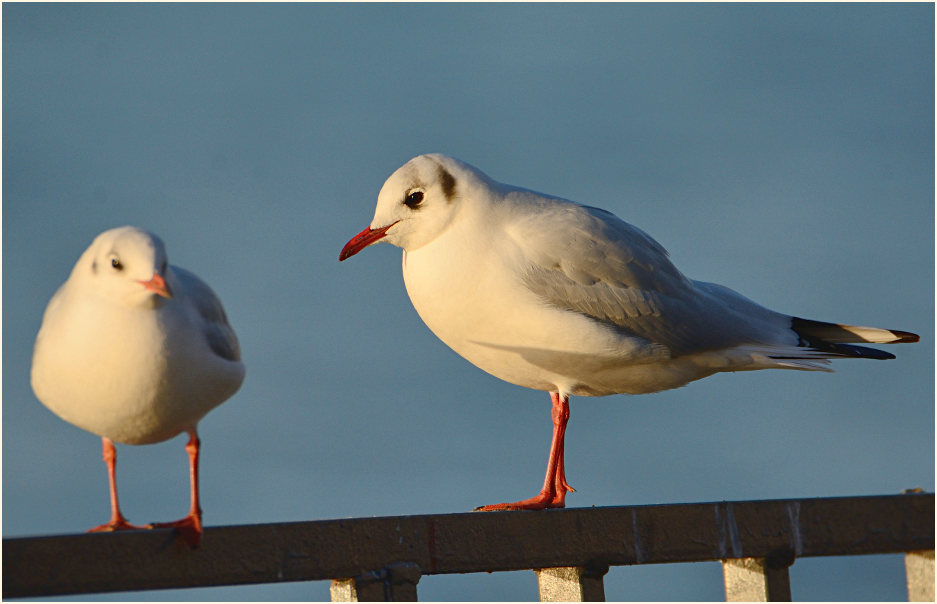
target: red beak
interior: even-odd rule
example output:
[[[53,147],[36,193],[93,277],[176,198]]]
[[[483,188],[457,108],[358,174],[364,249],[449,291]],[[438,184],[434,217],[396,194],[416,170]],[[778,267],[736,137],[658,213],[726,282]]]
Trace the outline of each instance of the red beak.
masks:
[[[395,222],[391,224],[377,229],[366,228],[347,242],[341,251],[339,257],[340,262],[356,254],[366,247],[378,241],[384,237],[389,229],[397,223]]]
[[[163,277],[157,272],[155,272],[152,278],[148,281],[139,281],[146,289],[155,293],[168,299],[172,299],[172,294],[167,285]]]

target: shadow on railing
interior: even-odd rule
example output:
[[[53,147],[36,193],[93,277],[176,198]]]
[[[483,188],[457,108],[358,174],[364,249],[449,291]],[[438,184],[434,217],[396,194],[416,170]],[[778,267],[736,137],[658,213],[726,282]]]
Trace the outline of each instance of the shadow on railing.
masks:
[[[535,569],[537,573],[541,601],[604,601],[603,576],[611,565],[722,561],[727,601],[790,600],[789,566],[800,557],[905,553],[909,600],[934,600],[934,494],[910,493],[905,495],[589,508],[527,512],[471,513],[348,519],[206,528],[200,549],[192,550],[169,529],[3,539],[3,598],[332,579],[332,601],[416,601],[416,587],[422,575]]]

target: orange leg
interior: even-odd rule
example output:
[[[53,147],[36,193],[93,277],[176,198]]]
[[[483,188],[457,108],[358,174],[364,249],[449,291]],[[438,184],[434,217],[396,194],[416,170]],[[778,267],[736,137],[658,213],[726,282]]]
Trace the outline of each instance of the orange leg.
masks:
[[[144,529],[150,527],[144,526],[136,526],[129,523],[123,516],[120,510],[118,499],[116,483],[116,450],[111,440],[107,438],[102,438],[102,445],[103,452],[102,456],[108,470],[110,493],[110,498],[112,514],[109,522],[105,524],[89,529],[88,532],[95,532],[125,530]]]
[[[541,510],[547,508],[563,508],[565,504],[565,498],[566,492],[574,492],[573,488],[569,486],[565,478],[564,455],[564,446],[565,432],[569,417],[568,396],[562,396],[558,393],[551,393],[552,409],[551,413],[554,426],[546,474],[543,487],[537,496],[517,502],[496,504],[479,507],[475,511],[536,510]]]
[[[202,513],[199,502],[198,473],[198,465],[200,442],[196,431],[193,427],[187,431],[190,438],[185,448],[188,454],[190,463],[190,481],[191,501],[189,515],[177,521],[151,524],[151,528],[175,528],[193,548],[198,547],[202,533]]]

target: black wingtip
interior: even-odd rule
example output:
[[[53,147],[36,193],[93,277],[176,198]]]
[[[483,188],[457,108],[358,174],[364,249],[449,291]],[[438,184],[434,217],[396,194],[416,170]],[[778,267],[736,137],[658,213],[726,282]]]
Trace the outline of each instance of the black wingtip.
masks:
[[[919,341],[919,337],[915,334],[908,332],[881,329],[861,328],[852,328],[848,326],[804,319],[792,316],[791,327],[800,338],[800,345],[804,347],[830,355],[830,358],[838,357],[849,358],[863,358],[877,360],[885,360],[896,359],[895,355],[875,348],[855,345],[854,342],[868,342],[862,336],[857,334],[855,329],[866,329],[882,334],[891,334],[896,339],[889,341],[879,341],[884,344],[912,342]]]
[[[877,360],[888,360],[897,358],[894,354],[877,349],[863,346],[858,346],[847,344],[834,344],[833,347],[837,352],[844,353],[844,356],[855,358],[865,358]]]
[[[867,343],[890,344],[919,342],[920,338],[917,334],[905,331],[877,328],[852,326],[805,319],[798,317],[791,317],[791,328],[804,340],[810,343],[821,341],[825,343]]]
[[[920,341],[920,336],[917,334],[909,332],[894,330],[889,330],[898,338],[892,343],[914,343]]]

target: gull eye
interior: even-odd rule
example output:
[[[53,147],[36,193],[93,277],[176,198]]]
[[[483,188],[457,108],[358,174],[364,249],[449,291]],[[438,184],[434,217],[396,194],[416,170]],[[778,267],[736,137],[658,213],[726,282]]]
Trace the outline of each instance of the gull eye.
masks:
[[[422,191],[413,191],[407,195],[404,204],[413,209],[417,208],[422,203],[424,195]]]
[[[123,269],[123,265],[122,264],[117,256],[111,256],[110,263],[112,267],[114,269],[119,271]]]

